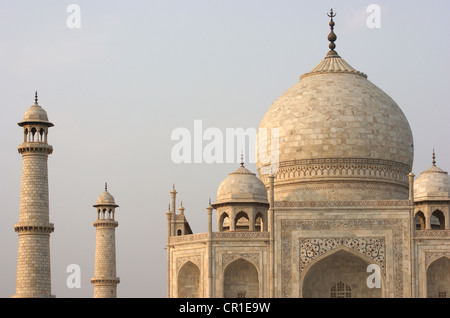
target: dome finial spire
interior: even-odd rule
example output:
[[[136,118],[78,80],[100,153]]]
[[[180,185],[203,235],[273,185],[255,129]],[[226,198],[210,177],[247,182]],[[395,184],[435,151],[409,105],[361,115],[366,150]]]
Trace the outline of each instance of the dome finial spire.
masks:
[[[338,55],[336,51],[334,50],[336,46],[334,43],[337,39],[337,37],[335,33],[334,32],[334,27],[335,23],[334,23],[333,19],[336,15],[333,11],[332,7],[329,14],[328,12],[327,14],[329,18],[330,17],[331,18],[329,23],[331,31],[328,36],[328,39],[330,42],[329,46],[330,50],[328,53],[328,55]]]
[[[435,151],[433,148],[432,161],[432,165],[435,166],[436,164],[435,155]]]
[[[105,191],[107,191],[107,182],[105,182]]]
[[[243,153],[241,150],[241,162],[240,163],[243,168],[244,166],[244,160]]]
[[[35,105],[38,105],[38,94],[36,90],[35,93]]]

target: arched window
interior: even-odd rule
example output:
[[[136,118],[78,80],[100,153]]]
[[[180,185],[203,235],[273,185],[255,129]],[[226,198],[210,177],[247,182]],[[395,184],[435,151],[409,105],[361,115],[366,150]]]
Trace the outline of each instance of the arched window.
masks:
[[[225,212],[221,214],[220,221],[219,225],[220,225],[219,231],[229,231],[230,229],[230,219],[227,213]]]
[[[177,232],[177,236],[181,236],[182,234],[182,233],[181,229],[178,229]]]
[[[424,212],[418,211],[415,216],[415,220],[416,230],[424,230],[425,228],[425,217],[423,213]]]
[[[246,213],[242,211],[236,215],[235,222],[235,227],[236,231],[248,231],[250,227],[249,224],[249,219],[247,213]]]
[[[331,287],[330,292],[330,297],[333,298],[351,298],[351,287],[347,284],[343,283],[345,282],[340,281]]]
[[[264,228],[263,217],[261,213],[257,213],[255,220],[255,231],[264,231]]]
[[[431,229],[445,229],[445,218],[443,212],[439,210],[435,210],[432,214],[430,220],[431,225]]]
[[[31,138],[31,142],[34,142],[35,140],[35,135],[37,131],[36,128],[33,127],[31,130],[31,134],[32,134]]]

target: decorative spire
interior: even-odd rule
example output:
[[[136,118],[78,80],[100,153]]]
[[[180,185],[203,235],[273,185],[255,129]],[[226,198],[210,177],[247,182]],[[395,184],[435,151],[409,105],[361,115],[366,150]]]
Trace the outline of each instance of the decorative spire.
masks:
[[[36,90],[35,93],[35,105],[38,105],[38,94]]]
[[[332,18],[331,19],[329,23],[331,31],[328,36],[328,39],[331,43],[329,45],[330,50],[327,55],[338,55],[336,51],[334,50],[336,46],[334,43],[336,41],[337,37],[333,30],[334,30],[334,26],[335,24],[333,20],[333,17],[337,16],[336,15],[331,8],[330,13],[327,13],[328,17]]]
[[[435,156],[435,151],[433,148],[432,161],[432,165],[435,166],[436,165]]]
[[[107,191],[107,182],[105,182],[105,191]]]
[[[209,197],[209,203],[206,209],[207,209],[208,212],[210,212],[214,209],[212,205],[211,204],[211,200]]]
[[[185,208],[183,206],[182,201],[181,201],[179,209],[178,209],[181,215],[183,215],[185,210]]]
[[[244,160],[243,153],[241,150],[241,162],[240,163],[243,168],[244,166]]]

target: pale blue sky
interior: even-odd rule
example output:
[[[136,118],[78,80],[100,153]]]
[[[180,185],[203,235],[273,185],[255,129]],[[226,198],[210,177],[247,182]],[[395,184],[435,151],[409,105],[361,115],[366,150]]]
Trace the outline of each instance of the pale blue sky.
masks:
[[[50,219],[55,225],[55,231],[51,236],[52,290],[57,297],[93,297],[93,288],[90,282],[94,268],[95,230],[92,224],[96,217],[94,204],[106,181],[120,208],[116,210],[117,269],[121,282],[118,287],[118,297],[166,297],[166,212],[170,198],[169,192],[174,182],[185,209],[194,233],[205,232],[207,228],[206,206],[210,197],[214,203],[217,186],[239,164],[174,164],[169,154],[175,142],[170,140],[171,133],[177,126],[192,129],[195,118],[202,120],[204,128],[257,127],[265,112],[282,93],[298,81],[299,76],[315,67],[328,51],[329,18],[325,15],[331,7],[337,12],[335,31],[337,35],[336,50],[351,66],[367,74],[369,79],[392,97],[407,116],[414,135],[415,151],[414,171],[416,175],[430,166],[432,148],[437,149],[437,166],[450,171],[448,79],[450,44],[448,15],[450,4],[447,0],[423,1],[276,1],[236,0],[208,1],[204,0],[112,1],[0,1],[0,53],[1,133],[0,224],[0,297],[10,297],[15,291],[18,236],[12,226],[18,221],[22,159],[16,148],[22,141],[22,130],[17,124],[34,100],[35,89],[39,94],[39,102],[56,126],[50,129],[49,142],[55,149],[49,159]],[[73,2],[81,7],[81,29],[71,29],[66,26],[67,6]],[[81,289],[68,289],[66,267],[70,264],[81,265]],[[373,2],[381,7],[381,28],[369,29],[365,23],[369,15],[365,10]],[[255,165],[246,165],[254,171]]]

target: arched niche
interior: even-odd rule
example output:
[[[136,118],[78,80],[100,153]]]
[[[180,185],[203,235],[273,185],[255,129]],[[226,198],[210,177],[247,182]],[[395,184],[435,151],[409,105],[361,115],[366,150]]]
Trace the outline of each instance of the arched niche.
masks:
[[[200,297],[200,271],[198,267],[192,262],[188,261],[181,267],[178,273],[177,286],[178,284],[178,298],[196,298]]]
[[[225,298],[255,298],[259,297],[259,281],[257,268],[250,262],[241,258],[240,258],[228,264],[224,271],[223,294]]]
[[[375,287],[370,287],[367,282],[370,275],[373,275],[372,271],[367,271],[369,265],[375,263],[357,252],[342,248],[323,255],[305,269],[306,271],[300,284],[301,297],[308,298],[329,298],[339,295],[346,291],[347,284],[350,289],[344,296],[351,298],[379,298],[383,297],[384,275],[379,271],[379,288]],[[345,289],[338,292],[332,289],[341,286]],[[343,285],[337,285],[339,283],[343,283]]]
[[[428,267],[426,272],[427,278],[427,298],[446,298],[450,297],[450,260],[447,256],[442,256],[436,260],[431,263]]]

